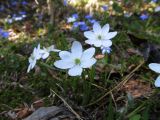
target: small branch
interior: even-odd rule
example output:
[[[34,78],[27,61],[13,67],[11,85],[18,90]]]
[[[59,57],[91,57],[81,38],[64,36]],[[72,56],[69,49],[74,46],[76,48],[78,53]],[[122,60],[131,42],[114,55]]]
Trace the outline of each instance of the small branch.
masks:
[[[114,87],[110,90],[107,92],[101,97],[95,101],[85,106],[85,107],[90,106],[94,104],[95,104],[100,101],[109,94],[113,91],[115,90],[119,91],[119,89],[117,88],[119,88],[125,84],[134,74],[134,72],[138,70],[144,63],[144,61],[142,61],[139,65],[126,76],[118,85]]]
[[[68,103],[60,96],[54,91],[51,89],[51,90],[55,95],[61,99],[66,106],[77,118],[77,119],[82,120],[83,120],[78,113],[76,113]]]

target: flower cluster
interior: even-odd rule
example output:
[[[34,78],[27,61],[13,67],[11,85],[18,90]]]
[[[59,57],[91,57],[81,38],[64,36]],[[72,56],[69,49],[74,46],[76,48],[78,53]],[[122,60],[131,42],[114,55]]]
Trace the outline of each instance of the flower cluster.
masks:
[[[32,69],[33,69],[36,64],[37,60],[42,59],[40,58],[45,59],[49,56],[50,52],[53,52],[51,51],[55,52],[59,52],[60,50],[54,48],[54,45],[51,46],[46,48],[44,46],[42,50],[40,47],[40,43],[37,47],[35,47],[30,57],[29,58],[29,65],[27,71],[28,72]]]
[[[51,51],[58,52],[59,52],[59,54],[60,60],[58,60],[54,62],[54,66],[61,69],[68,69],[68,74],[71,76],[80,76],[82,73],[83,69],[92,67],[96,62],[97,61],[94,57],[95,53],[95,48],[93,47],[91,47],[85,50],[83,50],[81,43],[77,41],[74,41],[71,47],[71,51],[61,51],[54,48],[54,46],[53,46],[46,48],[40,49],[40,43],[37,48],[34,48],[33,52],[29,58],[29,66],[27,72],[28,72],[32,69],[33,69],[36,64],[36,61],[42,58],[42,59],[46,59]],[[89,39],[85,41],[88,44],[96,46],[94,47],[99,47],[102,49],[102,53],[104,54],[107,53],[105,52],[110,53],[111,49],[109,48],[112,44],[112,43],[111,39],[116,36],[117,32],[109,32],[109,24],[104,25],[101,29],[101,27],[99,23],[95,22],[93,26],[93,30],[84,32],[84,36]],[[90,18],[90,16],[86,16],[88,17],[89,20]],[[74,16],[71,17],[75,17],[75,14]],[[76,17],[78,17],[77,15]]]
[[[24,19],[25,17],[26,19],[26,12],[25,11],[21,11],[17,14],[13,14],[11,18],[7,18],[5,21],[10,24],[14,22],[15,21],[20,21]]]
[[[94,16],[88,15],[84,16],[85,20],[86,21],[81,21],[79,18],[78,14],[73,14],[71,17],[67,18],[67,23],[71,23],[72,25],[72,26],[71,30],[80,29],[82,31],[90,30],[89,29],[89,25],[91,25],[95,23],[96,22],[98,22],[92,17]]]
[[[26,7],[27,4],[28,6],[28,2],[24,0],[19,1],[21,0],[11,0],[7,2],[1,3],[0,8],[0,13],[6,13],[10,14],[10,15],[6,17],[9,17],[4,20],[8,23],[13,23],[15,21],[20,21],[24,19],[25,17],[26,19],[26,16],[27,12],[23,9],[19,11],[16,10],[18,9],[16,9],[12,12],[15,14],[12,14],[8,13],[8,9],[12,8],[18,8],[16,7],[22,8]]]

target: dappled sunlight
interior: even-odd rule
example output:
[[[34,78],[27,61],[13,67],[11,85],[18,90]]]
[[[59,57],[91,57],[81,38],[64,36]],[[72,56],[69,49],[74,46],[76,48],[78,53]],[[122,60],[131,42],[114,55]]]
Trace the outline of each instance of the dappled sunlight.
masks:
[[[160,22],[159,18],[160,14],[160,0],[67,0],[4,0],[0,2],[0,94],[0,119],[7,120],[7,119],[14,120],[18,119],[33,120],[38,119],[49,120],[53,119],[78,120],[155,120],[160,119],[159,110],[160,107],[159,102],[160,76],[158,75],[160,72]]]

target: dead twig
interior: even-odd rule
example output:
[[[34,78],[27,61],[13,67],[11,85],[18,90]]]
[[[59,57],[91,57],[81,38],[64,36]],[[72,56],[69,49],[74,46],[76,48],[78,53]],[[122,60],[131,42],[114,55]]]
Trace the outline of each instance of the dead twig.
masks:
[[[55,95],[61,99],[66,106],[77,118],[77,119],[82,120],[83,120],[77,112],[76,114],[76,110],[75,112],[70,105],[60,96],[54,91],[51,89],[51,90]]]
[[[118,85],[112,88],[112,89],[107,92],[101,97],[95,101],[85,106],[85,107],[90,106],[94,104],[95,104],[100,101],[109,94],[115,90],[119,91],[119,87],[120,89],[122,85],[123,86],[134,74],[134,72],[138,70],[144,63],[144,61],[143,61],[134,69],[125,77],[124,78]]]

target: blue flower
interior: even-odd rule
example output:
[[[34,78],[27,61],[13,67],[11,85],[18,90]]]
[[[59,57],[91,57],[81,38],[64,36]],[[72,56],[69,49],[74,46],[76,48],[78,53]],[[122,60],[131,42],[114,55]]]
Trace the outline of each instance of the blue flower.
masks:
[[[91,19],[93,17],[90,15],[86,15],[85,18],[87,19]]]
[[[108,10],[108,5],[104,5],[100,7],[105,11]]]
[[[74,28],[77,28],[79,26],[79,22],[74,22],[73,25]]]
[[[80,25],[80,29],[81,31],[85,31],[89,29],[89,28],[85,23],[84,25]]]
[[[151,1],[156,3],[157,1],[158,0],[153,0]]]
[[[84,21],[80,21],[79,24],[80,25],[85,25],[85,22]]]
[[[141,14],[140,18],[141,20],[145,20],[149,18],[150,17],[146,14]]]
[[[73,16],[72,17],[76,19],[78,19],[78,14],[76,13],[71,15]]]
[[[94,19],[90,19],[88,20],[91,24],[95,24],[93,23],[98,22]]]
[[[4,38],[8,38],[9,36],[9,32],[4,32],[0,35]]]
[[[9,32],[6,32],[2,30],[4,29],[0,28],[0,33],[1,37],[6,38],[10,37],[9,36]]]
[[[26,12],[24,11],[20,11],[19,14],[22,15],[26,15]]]
[[[3,32],[3,29],[1,27],[0,29],[0,34],[4,33]]]
[[[65,6],[69,5],[68,4],[68,0],[63,0],[64,7]]]
[[[23,5],[27,5],[29,3],[25,1],[22,1],[21,4]]]

